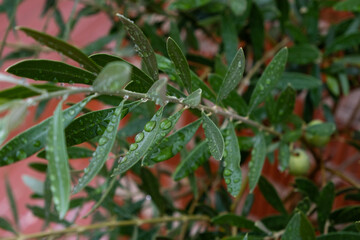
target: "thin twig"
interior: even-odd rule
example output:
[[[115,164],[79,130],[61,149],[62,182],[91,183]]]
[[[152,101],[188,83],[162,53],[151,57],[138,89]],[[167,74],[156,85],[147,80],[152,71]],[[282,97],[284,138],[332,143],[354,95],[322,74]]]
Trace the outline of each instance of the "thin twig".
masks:
[[[272,49],[266,52],[266,53],[261,59],[257,61],[247,74],[242,80],[239,87],[238,92],[241,96],[243,94],[246,88],[250,83],[250,81],[253,76],[258,70],[265,62],[268,59],[274,56],[281,48],[285,46],[289,43],[289,39],[287,38],[285,38]]]
[[[51,236],[55,236],[73,234],[80,234],[91,230],[103,228],[107,228],[123,226],[129,226],[134,225],[139,226],[145,224],[159,224],[168,222],[183,221],[187,222],[188,221],[208,221],[211,219],[205,215],[185,215],[177,217],[166,216],[158,218],[144,219],[137,219],[117,221],[111,221],[93,224],[82,226],[71,227],[60,230],[52,230],[41,232],[21,235],[13,237],[4,238],[3,240],[17,240],[34,239],[47,237]]]
[[[339,171],[326,166],[325,167],[324,169],[334,175],[338,177],[348,183],[355,187],[355,188],[360,189],[360,185],[358,183],[347,176],[342,172]]]

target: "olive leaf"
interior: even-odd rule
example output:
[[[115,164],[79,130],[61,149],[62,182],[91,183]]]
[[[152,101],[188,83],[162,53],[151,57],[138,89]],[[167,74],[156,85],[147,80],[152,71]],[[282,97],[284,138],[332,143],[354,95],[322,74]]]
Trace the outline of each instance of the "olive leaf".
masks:
[[[187,156],[187,157],[180,162],[172,176],[175,181],[177,181],[187,176],[193,172],[206,161],[209,157],[209,153],[207,140],[205,140],[197,145]]]
[[[0,166],[5,166],[26,158],[32,155],[40,150],[45,146],[46,138],[52,117],[50,117],[42,122],[30,128],[16,136],[6,143],[0,150]],[[73,120],[76,116],[91,99],[95,97],[94,95],[88,97],[80,102],[63,111],[62,115],[64,123],[64,127],[68,126]]]
[[[50,188],[52,192],[53,197],[53,201],[57,210],[59,214],[60,219],[63,219],[69,207],[70,195],[71,182],[70,178],[70,174],[67,151],[66,150],[66,146],[64,130],[64,125],[61,107],[63,102],[63,99],[58,105],[54,113],[54,115],[49,124],[49,128],[47,136],[46,149],[46,157],[48,161],[48,171],[51,184]]]
[[[240,167],[240,163],[241,159],[240,150],[237,137],[235,132],[234,125],[230,121],[225,130],[225,143],[224,160],[223,164],[225,169],[223,173],[228,192],[233,196],[236,197],[240,191],[241,185],[242,176]]]
[[[184,99],[183,103],[190,107],[196,107],[200,104],[201,100],[202,89],[200,88],[199,88]]]
[[[216,102],[219,102],[227,97],[232,90],[236,87],[241,80],[244,72],[245,66],[245,57],[242,48],[240,48],[236,54],[229,67],[221,86],[217,97]]]
[[[121,174],[127,171],[133,166],[147,153],[149,149],[152,145],[155,139],[155,136],[159,133],[160,129],[160,124],[162,116],[163,111],[163,107],[161,107],[148,123],[145,126],[143,131],[139,133],[135,136],[135,143],[131,144],[128,151],[125,156],[119,159],[119,163],[117,167],[113,172],[113,176]]]
[[[131,74],[131,66],[123,62],[117,61],[108,64],[104,67],[95,80],[93,84],[94,89],[100,91],[110,91],[115,92],[120,90],[129,82]]]
[[[96,175],[100,171],[102,167],[105,163],[116,139],[117,129],[120,123],[122,110],[126,100],[125,98],[115,110],[110,118],[110,121],[105,131],[99,140],[99,142],[88,167],[84,169],[84,175],[79,179],[78,184],[74,187],[73,192],[74,194],[77,193],[87,185]]]
[[[38,31],[29,28],[23,27],[18,27],[15,29],[22,31],[26,34],[42,44],[43,44],[65,55],[84,66],[84,68],[92,72],[96,73],[100,72],[101,68],[93,61],[77,48],[69,44],[64,41],[54,37]]]
[[[134,24],[134,22],[119,13],[115,14],[119,17],[125,28],[133,41],[134,41],[135,45],[135,49],[139,55],[143,60],[146,67],[147,71],[152,78],[156,81],[159,77],[157,66],[157,62],[154,51],[144,34],[137,25]]]
[[[180,48],[174,40],[170,37],[169,37],[167,41],[167,51],[168,53],[170,58],[174,64],[176,70],[179,76],[187,90],[189,94],[190,93],[192,92],[191,83],[191,78],[190,69],[187,60],[183,54]]]
[[[178,130],[174,133],[168,137],[162,140],[159,145],[154,147],[153,151],[146,155],[143,160],[142,164],[145,166],[151,166],[159,162],[167,160],[176,155],[179,151],[185,147],[185,146],[195,134],[201,123],[201,118],[195,121]]]
[[[217,160],[221,160],[224,150],[224,140],[219,129],[218,128],[213,122],[206,114],[202,113],[203,122],[203,126],[207,140],[209,148],[210,151],[213,157]]]
[[[165,78],[161,78],[161,79],[155,82],[148,91],[147,94],[148,97],[157,104],[163,106],[165,103],[166,99],[167,83],[167,79]]]

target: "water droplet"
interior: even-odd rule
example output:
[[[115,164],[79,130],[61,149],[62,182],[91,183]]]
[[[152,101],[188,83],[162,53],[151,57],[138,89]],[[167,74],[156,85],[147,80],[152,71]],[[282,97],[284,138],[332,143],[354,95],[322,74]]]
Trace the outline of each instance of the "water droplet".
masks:
[[[100,138],[99,143],[100,146],[105,144],[109,141],[108,140],[107,138],[103,136],[103,137]]]
[[[36,147],[40,147],[41,146],[41,142],[38,140],[34,142],[33,146]]]
[[[164,130],[165,130],[169,129],[172,125],[172,122],[170,120],[166,119],[162,121],[160,125],[160,128]]]
[[[135,142],[137,143],[142,141],[144,137],[144,134],[145,133],[142,132],[138,133],[135,137]]]
[[[145,131],[150,132],[155,128],[156,124],[156,122],[154,121],[150,121],[147,123],[146,124],[144,128]]]
[[[28,141],[26,140],[28,139],[22,138],[21,141],[23,144],[27,144]]]
[[[111,120],[112,123],[116,123],[117,121],[116,117],[112,117]]]
[[[127,157],[126,156],[122,158],[121,161],[122,162],[126,162],[127,161]]]
[[[264,90],[264,86],[260,83],[259,84],[259,88],[262,92]]]
[[[266,78],[266,84],[268,84],[268,86],[271,82],[272,81],[268,78],[267,80]]]
[[[223,162],[223,167],[226,167],[228,165],[226,161]],[[224,154],[225,155],[225,151]],[[225,157],[226,156],[224,156],[224,157]]]
[[[224,150],[223,155],[224,158],[226,158],[228,154],[226,150]]]
[[[54,197],[53,196],[53,200],[56,205],[58,205],[60,203],[58,198]]]
[[[241,179],[239,178],[235,178],[234,181],[236,183],[240,182]]]
[[[129,150],[129,151],[133,151],[137,149],[138,148],[138,144],[136,143],[134,143],[130,145]]]
[[[228,189],[229,192],[232,192],[232,188],[230,186]]]
[[[74,115],[75,113],[75,112],[72,108],[69,112],[70,115]]]
[[[126,95],[122,98],[126,100],[130,97],[127,95]]]
[[[114,126],[110,125],[108,125],[108,127],[106,129],[107,132],[112,132],[114,130]]]
[[[87,168],[86,168],[84,169],[84,173],[86,173],[90,170]]]
[[[119,116],[121,114],[121,110],[123,109],[120,108],[116,108],[115,113],[113,113],[117,116]]]
[[[230,184],[231,182],[232,181],[228,178],[225,179],[226,184]]]
[[[225,169],[224,172],[225,177],[226,176],[230,176],[232,174],[232,170],[228,169]]]
[[[27,157],[27,155],[24,150],[20,150],[16,152],[16,156],[18,160],[21,160]]]

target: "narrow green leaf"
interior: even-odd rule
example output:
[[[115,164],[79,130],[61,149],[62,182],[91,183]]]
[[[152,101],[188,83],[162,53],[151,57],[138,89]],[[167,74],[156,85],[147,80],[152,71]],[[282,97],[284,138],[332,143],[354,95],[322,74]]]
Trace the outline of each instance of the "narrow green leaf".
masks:
[[[163,110],[162,106],[152,118],[145,126],[143,131],[137,134],[135,138],[135,143],[131,144],[129,150],[124,157],[119,159],[119,164],[115,170],[114,169],[113,175],[118,175],[124,173],[137,163],[148,151],[154,142],[155,136],[159,133],[160,129],[160,124],[162,116]]]
[[[306,130],[305,128],[306,133],[313,135],[326,137],[327,136],[331,136],[336,130],[336,125],[333,123],[327,122],[329,123],[321,123],[307,126]]]
[[[226,98],[233,89],[238,85],[242,78],[244,72],[245,66],[245,57],[242,48],[240,48],[232,61],[227,72],[220,88],[217,98],[217,102],[218,102]]]
[[[13,232],[11,233],[17,234],[16,232],[10,223],[5,219],[1,217],[0,218],[0,228],[6,231]]]
[[[290,85],[292,87],[297,90],[307,89],[311,89],[316,88],[321,86],[322,84],[321,80],[310,75],[307,75],[302,73],[288,72],[284,72],[278,85],[278,87],[283,89],[284,88]]]
[[[4,145],[0,150],[0,166],[5,166],[26,158],[32,155],[40,150],[45,146],[46,138],[49,128],[52,117],[51,117],[23,132],[13,138]],[[71,123],[74,118],[91,99],[95,97],[95,95],[93,95],[63,111],[63,119],[65,127]]]
[[[290,219],[291,218],[287,215],[273,215],[271,216],[266,217],[262,219],[261,220],[261,221],[266,227],[267,228],[272,231],[279,231],[284,230]]]
[[[249,182],[250,192],[253,192],[254,188],[255,188],[260,177],[265,160],[267,152],[266,142],[262,133],[258,133],[255,138],[253,149],[251,153],[251,159],[249,165]]]
[[[148,152],[144,157],[142,163],[142,165],[146,165],[148,164],[148,160],[150,160],[150,156],[156,152],[164,139],[171,131],[173,129],[180,118],[184,110],[185,109],[181,109],[181,110],[172,115],[168,118],[167,119],[163,119],[160,124],[160,128],[158,132],[154,138],[153,142],[150,147]]]
[[[329,75],[326,78],[326,84],[328,88],[333,95],[337,97],[340,95],[340,88],[339,83],[336,78],[333,77]]]
[[[23,99],[35,96],[40,95],[40,93],[29,89],[29,88],[22,86],[17,85],[11,88],[7,88],[2,91],[0,91],[0,104],[2,104],[15,99]],[[51,84],[31,84],[31,87],[34,87],[40,90],[44,90],[49,92],[60,91],[58,90],[63,90],[66,88],[61,87]]]
[[[230,194],[235,197],[239,194],[241,186],[242,179],[242,175],[240,167],[241,156],[238,141],[234,127],[233,122],[229,122],[225,131],[225,143],[224,160],[223,164],[225,168],[223,173],[225,181],[227,185],[227,189]]]
[[[202,89],[198,88],[200,89],[198,89],[190,94],[190,95],[185,98],[183,102],[185,104],[191,108],[195,108],[196,107],[200,104],[201,100]]]
[[[96,77],[96,75],[91,72],[72,66],[62,62],[49,60],[23,60],[13,65],[6,69],[6,71],[15,75],[21,77],[29,78],[35,80],[42,80],[55,83],[59,82],[64,83],[74,83],[89,84],[91,85]]]
[[[95,80],[93,84],[93,86],[95,90],[104,91],[108,91],[115,92],[121,90],[127,84],[130,79],[131,71],[131,66],[123,62],[119,61],[115,61],[108,64],[104,67]]]
[[[219,129],[218,128],[210,118],[204,113],[202,113],[203,122],[203,126],[205,133],[206,138],[208,141],[209,149],[213,157],[217,160],[221,160],[222,157],[224,152],[224,140]]]
[[[51,184],[51,189],[53,196],[53,201],[57,210],[59,214],[59,218],[63,219],[69,207],[71,182],[69,166],[67,153],[66,150],[66,146],[64,130],[63,114],[61,108],[63,101],[60,101],[55,111],[52,119],[49,123],[49,127],[46,144],[46,157],[48,160],[48,166],[49,176]]]
[[[130,65],[131,67],[131,79],[130,83],[126,86],[126,89],[132,91],[144,93],[147,92],[152,85],[154,81],[154,80],[150,78],[147,74],[140,69],[130,63],[119,57],[111,55],[99,53],[100,54],[94,54],[89,57],[93,60],[98,64],[103,67],[105,67],[108,63],[116,61],[121,61],[126,63]]]
[[[318,240],[356,240],[360,239],[360,233],[350,232],[344,232],[340,231],[338,232],[331,232],[325,235],[321,235],[316,238]]]
[[[288,214],[276,190],[273,186],[265,177],[261,176],[258,184],[260,190],[267,202],[278,211],[283,214],[286,215]]]
[[[236,27],[236,21],[234,21],[234,17],[236,17],[229,11],[223,11],[223,13],[221,17],[221,35],[223,43],[225,55],[227,63],[228,64],[230,64],[233,60],[236,54],[236,50],[238,49],[238,35]],[[236,1],[234,2],[238,2],[240,1]],[[246,2],[245,0],[245,4],[246,6]]]
[[[182,128],[163,140],[157,147],[155,147],[153,151],[145,156],[142,164],[145,166],[151,166],[155,164],[169,159],[176,155],[190,140],[194,135],[199,127],[201,123],[201,119],[197,119],[199,120],[193,122]]]
[[[115,110],[112,115],[109,123],[105,131],[99,140],[99,143],[87,168],[84,169],[84,175],[79,179],[78,183],[73,190],[73,194],[77,193],[85,187],[96,175],[101,169],[105,163],[112,148],[116,139],[117,129],[120,123],[122,110],[126,100],[125,98]]]
[[[161,79],[155,82],[148,91],[147,94],[148,97],[157,104],[162,106],[164,105],[166,100],[167,84],[167,79],[165,78],[161,78]]]
[[[338,51],[344,50],[359,46],[360,42],[360,32],[356,32],[348,35],[342,35],[334,40],[331,45],[328,46],[325,52],[325,55],[328,55],[334,53]]]
[[[11,210],[15,224],[17,224],[16,225],[18,229],[20,225],[19,224],[18,212],[17,207],[13,193],[10,183],[7,177],[5,177],[5,182],[7,195],[9,203],[10,204]]]
[[[356,0],[342,0],[344,1],[337,2],[333,7],[335,10],[340,11],[349,11],[360,12],[360,2]]]
[[[302,212],[297,212],[291,219],[287,226],[283,235],[281,239],[284,240],[315,240],[315,233],[313,228],[309,221],[308,221],[306,217]]]
[[[205,140],[197,145],[186,157],[187,158],[183,159],[177,167],[175,171],[172,176],[175,181],[178,181],[192,173],[200,166],[209,158],[208,145],[207,140]]]
[[[82,52],[77,48],[59,39],[44,33],[39,32],[35,30],[24,27],[17,27],[17,30],[23,31],[26,34],[42,44],[43,44],[65,55],[84,66],[84,68],[92,72],[96,73],[100,72],[100,67],[94,62],[90,59]]]
[[[167,58],[163,56],[156,54],[156,56],[158,64],[158,68],[162,71],[169,75],[169,76],[171,80],[175,80],[177,83],[181,84],[181,80],[180,80],[175,68],[174,64]],[[192,86],[193,90],[194,89],[202,88],[202,96],[214,102],[216,101],[216,97],[214,93],[194,72],[190,70]]]
[[[281,122],[286,120],[290,115],[293,111],[295,104],[296,97],[296,93],[294,89],[292,87],[288,86],[280,95],[276,103],[275,110],[274,118],[275,122]]]
[[[349,80],[347,74],[343,73],[339,73],[338,76],[340,83],[342,91],[342,92],[345,96],[349,94],[350,89],[350,85]]]
[[[173,39],[169,37],[167,41],[167,51],[170,58],[174,64],[177,73],[182,81],[188,92],[189,93],[193,92],[192,91],[191,84],[191,76],[189,66],[187,60],[183,54],[180,48],[177,44]]]
[[[287,58],[288,52],[286,47],[278,52],[267,67],[258,81],[255,88],[252,93],[250,101],[250,106],[249,113],[266,98],[277,85],[280,80],[286,65]]]
[[[135,49],[139,55],[143,60],[146,67],[147,71],[150,75],[155,81],[158,80],[159,76],[157,67],[157,63],[154,51],[151,46],[149,42],[144,34],[137,25],[134,24],[134,22],[122,15],[117,13],[116,15],[119,17],[128,33],[133,41],[135,45]]]
[[[115,110],[115,108],[106,109],[87,113],[75,119],[65,130],[67,146],[71,146],[83,143],[103,134],[111,119],[112,114]],[[141,102],[133,102],[124,106],[122,113],[122,118],[126,116],[128,112],[137,107]]]
[[[229,214],[223,214],[215,217],[211,220],[214,224],[221,225],[226,225],[235,226],[239,228],[243,228],[252,230],[256,228],[255,225],[255,223],[253,221],[249,220],[245,217],[236,215],[232,213],[227,213]]]
[[[331,223],[336,224],[334,225],[339,224],[348,223],[358,221],[360,213],[360,206],[355,205],[353,206],[348,206],[337,209],[330,214],[330,219]]]
[[[324,230],[325,224],[327,220],[330,215],[334,199],[335,199],[335,187],[333,183],[332,182],[328,182],[326,186],[321,191],[317,200],[317,205],[318,213],[317,218],[319,226],[319,229],[323,234]]]
[[[46,219],[47,217],[47,211],[49,210],[39,207],[40,206],[35,206],[27,205],[27,207],[31,212],[32,214],[38,218],[42,219]],[[58,215],[53,212],[50,212],[48,217],[51,222],[59,223],[63,225],[68,226],[72,225],[71,223],[63,219],[59,219]]]
[[[279,169],[280,171],[284,171],[286,170],[289,164],[290,156],[290,150],[289,146],[286,141],[282,141],[280,142],[279,151],[279,156],[278,154],[279,162]]]
[[[296,178],[295,182],[295,186],[297,190],[306,196],[308,196],[311,201],[316,203],[319,195],[319,192],[317,187],[313,182],[306,178]]]
[[[67,150],[68,155],[69,159],[88,158],[92,156],[93,151],[89,149],[80,147],[68,147]],[[46,159],[46,152],[45,150],[40,152],[37,155],[37,157]],[[68,143],[67,144],[68,146]]]
[[[320,51],[316,46],[309,44],[302,44],[300,45],[296,45],[292,47],[289,48],[289,52],[288,61],[290,63],[301,64],[305,64],[314,63],[319,60],[320,60],[321,56],[321,52]]]

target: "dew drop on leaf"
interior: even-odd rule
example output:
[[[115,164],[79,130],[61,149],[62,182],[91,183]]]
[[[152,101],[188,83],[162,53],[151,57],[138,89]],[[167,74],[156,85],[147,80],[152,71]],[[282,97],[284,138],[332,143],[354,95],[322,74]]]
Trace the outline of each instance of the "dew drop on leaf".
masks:
[[[155,128],[156,124],[156,122],[154,121],[150,121],[147,123],[146,124],[144,128],[145,131],[150,132]]]
[[[135,137],[135,142],[137,143],[142,141],[144,137],[144,134],[145,133],[142,132],[138,133]]]
[[[167,119],[166,119],[162,121],[160,125],[160,128],[164,130],[169,129],[172,125],[171,121]]]
[[[136,150],[138,148],[138,144],[136,143],[134,143],[130,145],[129,150],[132,151]]]
[[[100,146],[106,144],[108,141],[109,140],[105,137],[101,137],[99,141],[99,144]]]

